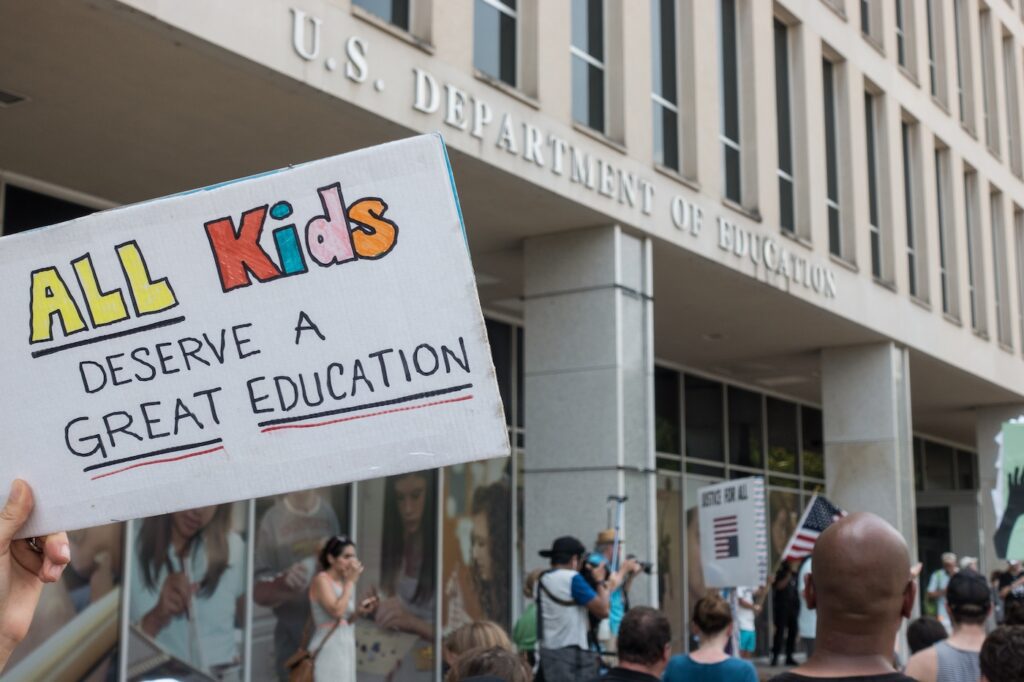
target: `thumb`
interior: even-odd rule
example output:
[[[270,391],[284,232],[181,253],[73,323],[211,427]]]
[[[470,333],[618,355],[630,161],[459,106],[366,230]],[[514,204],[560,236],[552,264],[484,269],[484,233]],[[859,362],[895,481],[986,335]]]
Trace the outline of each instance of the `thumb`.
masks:
[[[31,490],[26,482],[20,479],[15,479],[12,483],[10,492],[5,505],[0,511],[0,555],[6,554],[15,535],[21,528],[28,518],[33,508],[33,499]]]

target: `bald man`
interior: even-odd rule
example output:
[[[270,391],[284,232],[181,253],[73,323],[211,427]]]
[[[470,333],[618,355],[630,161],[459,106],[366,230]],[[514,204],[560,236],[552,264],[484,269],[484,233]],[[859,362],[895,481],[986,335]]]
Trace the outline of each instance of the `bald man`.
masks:
[[[808,607],[818,611],[814,653],[804,665],[775,677],[771,682],[803,682],[817,680],[855,680],[859,682],[914,682],[911,678],[895,672],[892,664],[893,644],[903,618],[910,616],[916,594],[906,542],[894,528],[878,516],[868,513],[855,513],[841,519],[824,531],[818,539],[813,552],[813,572],[808,576],[805,596]]]

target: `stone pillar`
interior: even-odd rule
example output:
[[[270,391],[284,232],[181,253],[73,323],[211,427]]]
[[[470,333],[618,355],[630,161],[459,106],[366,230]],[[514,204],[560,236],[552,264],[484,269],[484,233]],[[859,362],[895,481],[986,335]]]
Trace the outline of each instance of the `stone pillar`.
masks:
[[[910,546],[912,558],[916,556],[916,524],[908,357],[907,351],[890,342],[824,349],[821,364],[826,477],[828,497],[847,511],[870,511],[883,517],[901,532]]]
[[[653,363],[651,241],[629,235],[616,225],[534,237],[525,243],[525,313],[524,372],[525,376],[524,555],[526,571],[548,563],[536,554],[560,535],[574,535],[591,548],[599,530],[609,526],[609,495],[626,495],[623,530],[627,552],[653,562],[657,557],[655,511],[656,489],[653,428]],[[641,575],[629,593],[633,604],[656,603],[657,582]]]
[[[979,568],[984,575],[988,575],[991,571],[1005,566],[997,558],[993,543],[994,534],[997,528],[995,511],[991,493],[996,485],[996,463],[998,455],[998,447],[994,440],[1006,421],[1024,415],[1024,404],[1018,404],[980,408],[976,410],[976,424],[975,431],[978,456],[978,478],[981,522],[979,530],[980,561]]]

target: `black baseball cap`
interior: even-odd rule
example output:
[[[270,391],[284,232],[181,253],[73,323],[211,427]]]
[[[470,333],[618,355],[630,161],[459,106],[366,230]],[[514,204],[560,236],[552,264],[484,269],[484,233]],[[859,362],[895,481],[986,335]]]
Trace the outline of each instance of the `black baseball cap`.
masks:
[[[582,555],[586,552],[586,548],[581,541],[572,536],[563,536],[556,539],[550,550],[540,550],[539,555],[546,558],[557,557],[569,557]]]
[[[991,605],[991,594],[989,586],[984,576],[972,570],[963,570],[958,572],[951,577],[947,586],[946,598],[950,608],[956,615],[967,616],[981,616],[987,613]]]

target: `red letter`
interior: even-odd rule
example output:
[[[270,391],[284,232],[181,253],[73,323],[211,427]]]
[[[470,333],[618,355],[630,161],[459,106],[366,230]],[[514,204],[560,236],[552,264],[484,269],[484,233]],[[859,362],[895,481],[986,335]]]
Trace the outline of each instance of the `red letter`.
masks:
[[[222,284],[222,288],[226,292],[236,288],[250,285],[249,272],[261,282],[271,280],[281,276],[281,272],[259,244],[259,239],[263,228],[268,206],[260,207],[244,212],[241,219],[241,226],[237,233],[232,219],[228,217],[208,222],[205,226],[209,241],[212,248]]]

